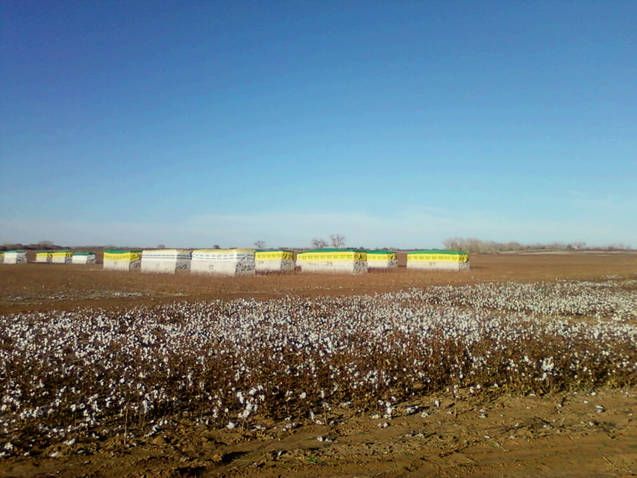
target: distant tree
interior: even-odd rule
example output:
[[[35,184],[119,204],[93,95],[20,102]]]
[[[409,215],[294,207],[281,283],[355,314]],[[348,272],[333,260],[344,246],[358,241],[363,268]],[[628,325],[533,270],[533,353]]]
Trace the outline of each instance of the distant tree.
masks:
[[[266,247],[266,242],[262,240],[257,240],[259,241],[255,241],[254,245],[256,249],[265,249]]]
[[[311,242],[313,248],[320,249],[326,248],[328,244],[325,240],[318,238],[313,238]]]
[[[513,252],[520,251],[539,251],[562,250],[580,250],[586,248],[586,243],[581,241],[572,242],[567,244],[557,242],[545,243],[522,244],[515,241],[504,242],[488,241],[475,238],[450,238],[443,241],[444,247],[448,249],[458,249],[473,253],[497,253],[507,251]],[[610,248],[623,247],[622,245],[611,245]]]
[[[52,241],[44,240],[43,241],[39,241],[37,244],[37,246],[44,248],[49,248],[55,245],[54,244]]]
[[[609,251],[614,251],[631,250],[631,247],[625,244],[621,243],[614,243],[609,245],[605,248],[605,249]]]
[[[449,238],[445,240],[444,239],[443,244],[446,249],[459,249],[461,248],[460,244],[461,240],[460,238]]]
[[[157,244],[157,249],[165,249],[166,247],[166,245],[164,244],[159,244],[158,246]]]
[[[216,245],[213,245],[213,249],[220,249],[220,246],[218,244],[214,244]]]
[[[330,239],[332,247],[336,248],[340,248],[344,247],[346,243],[346,239],[344,235],[338,234],[331,234]]]

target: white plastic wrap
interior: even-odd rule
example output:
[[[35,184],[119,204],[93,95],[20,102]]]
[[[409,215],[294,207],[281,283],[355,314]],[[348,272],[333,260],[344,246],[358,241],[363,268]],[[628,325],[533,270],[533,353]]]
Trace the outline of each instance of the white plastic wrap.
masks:
[[[145,250],[142,252],[141,265],[141,272],[158,273],[174,273],[177,271],[186,271],[190,269],[191,259],[191,251],[175,249],[163,249],[161,250]]]
[[[201,249],[192,251],[191,268],[191,272],[195,273],[214,274],[229,275],[233,276],[238,275],[251,275],[255,274],[255,251],[250,249]]]

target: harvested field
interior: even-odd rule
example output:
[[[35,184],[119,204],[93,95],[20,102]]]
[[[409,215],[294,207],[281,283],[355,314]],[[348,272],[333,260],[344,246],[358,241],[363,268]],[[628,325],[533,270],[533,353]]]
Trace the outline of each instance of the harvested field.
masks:
[[[146,304],[166,303],[179,299],[193,299],[272,298],[298,295],[307,297],[329,295],[333,296],[395,291],[438,284],[467,284],[496,281],[511,281],[598,280],[611,277],[624,278],[637,277],[637,254],[549,254],[543,255],[476,255],[471,257],[471,270],[466,272],[432,272],[412,271],[402,268],[392,271],[374,272],[360,275],[308,274],[273,275],[250,277],[224,277],[187,274],[166,275],[102,270],[101,265],[47,265],[43,264],[7,265],[0,266],[0,313],[57,309],[69,310],[79,306],[93,306],[109,308]]]
[[[482,256],[468,273],[387,272],[362,276],[293,275],[246,278],[172,277],[99,271],[87,266],[29,266],[1,269],[4,314],[0,316],[0,446],[3,457],[0,472],[10,476],[336,476],[530,476],[629,475],[637,470],[637,434],[633,419],[637,409],[637,256]]]

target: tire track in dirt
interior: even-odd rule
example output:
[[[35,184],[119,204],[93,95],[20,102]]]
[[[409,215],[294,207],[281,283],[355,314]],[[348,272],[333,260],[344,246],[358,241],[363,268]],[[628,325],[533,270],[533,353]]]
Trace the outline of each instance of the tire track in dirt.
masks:
[[[348,408],[342,409],[329,416],[331,425],[302,424],[294,429],[283,423],[270,423],[257,430],[212,430],[182,422],[163,435],[148,437],[131,448],[125,447],[122,438],[110,440],[91,452],[78,457],[82,444],[62,449],[58,458],[17,458],[6,460],[0,467],[3,476],[94,476],[170,477],[175,476],[246,477],[255,476],[343,477],[492,476],[629,476],[637,472],[637,429],[634,419],[637,409],[637,389],[620,390],[607,388],[593,394],[582,392],[566,392],[543,397],[502,395],[491,400],[475,397],[464,391],[458,396],[439,395],[403,404],[397,408],[398,416],[390,420],[352,413]]]

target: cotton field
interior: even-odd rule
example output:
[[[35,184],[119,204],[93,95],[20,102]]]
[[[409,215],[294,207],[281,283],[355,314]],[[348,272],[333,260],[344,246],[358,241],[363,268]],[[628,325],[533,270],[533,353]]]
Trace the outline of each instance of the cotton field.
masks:
[[[168,420],[183,417],[220,428],[258,427],[262,419],[322,422],[334,408],[345,406],[381,414],[391,420],[395,405],[409,397],[442,390],[470,389],[472,393],[503,391],[543,393],[568,388],[592,388],[605,384],[619,386],[637,383],[637,281],[608,281],[442,286],[366,296],[192,302],[129,309],[125,312],[92,310],[15,314],[0,317],[0,447],[4,456],[41,453],[54,443],[102,439],[123,433],[130,437],[157,433]]]

